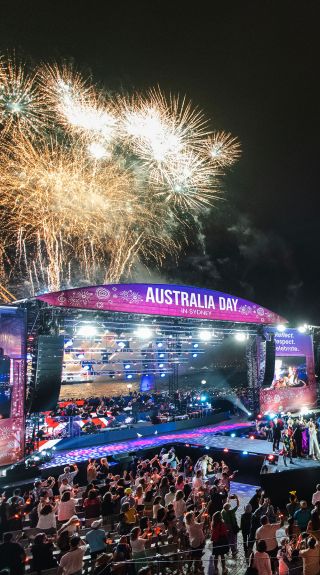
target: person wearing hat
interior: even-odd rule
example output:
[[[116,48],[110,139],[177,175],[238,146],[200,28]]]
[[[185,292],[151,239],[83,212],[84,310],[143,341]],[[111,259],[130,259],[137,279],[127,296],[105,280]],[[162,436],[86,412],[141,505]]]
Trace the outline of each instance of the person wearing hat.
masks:
[[[82,575],[83,569],[83,559],[87,546],[84,541],[81,540],[80,536],[77,534],[71,537],[70,542],[70,551],[69,551],[63,555],[60,561],[58,570],[57,575]]]
[[[105,530],[101,528],[102,524],[102,519],[100,519],[92,522],[91,526],[91,530],[86,534],[86,540],[89,545],[92,561],[100,554],[105,552],[106,548],[106,535]]]
[[[132,490],[130,487],[126,487],[124,491],[125,496],[121,498],[121,506],[125,503],[129,503],[130,508],[135,506],[135,499],[132,494]]]

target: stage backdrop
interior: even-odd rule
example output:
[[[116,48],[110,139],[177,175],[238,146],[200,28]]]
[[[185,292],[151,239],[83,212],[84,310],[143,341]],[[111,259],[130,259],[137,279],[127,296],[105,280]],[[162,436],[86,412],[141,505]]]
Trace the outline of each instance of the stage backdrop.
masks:
[[[9,465],[23,457],[24,439],[24,411],[25,385],[25,344],[26,340],[25,311],[17,308],[13,308],[4,306],[0,308],[0,466]]]
[[[281,333],[274,328],[268,328],[268,332],[274,332],[276,349],[275,368],[274,378],[271,386],[260,390],[260,407],[261,413],[271,412],[275,413],[289,411],[293,412],[298,411],[305,407],[310,408],[315,407],[317,398],[314,365],[313,343],[311,335],[301,333],[296,329],[292,329],[288,328]]]
[[[103,310],[155,315],[172,316],[248,323],[271,324],[286,323],[286,320],[277,314],[259,305],[238,297],[216,291],[194,287],[165,284],[111,284],[105,285],[79,288],[44,294],[36,297],[52,305],[73,308]]]

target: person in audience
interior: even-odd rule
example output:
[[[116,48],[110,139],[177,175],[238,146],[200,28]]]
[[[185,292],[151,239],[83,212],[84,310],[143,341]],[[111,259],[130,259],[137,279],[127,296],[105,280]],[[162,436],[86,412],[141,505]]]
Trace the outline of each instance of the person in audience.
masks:
[[[250,559],[250,565],[257,570],[257,575],[272,575],[271,562],[269,554],[267,552],[267,546],[264,540],[257,541],[256,550]]]
[[[101,499],[99,495],[99,491],[96,489],[91,489],[88,494],[88,497],[84,500],[83,505],[86,519],[95,518],[99,517],[101,513]]]
[[[257,529],[255,536],[256,541],[264,541],[266,547],[265,550],[268,554],[271,560],[272,571],[275,572],[276,566],[276,561],[278,550],[278,544],[276,536],[276,532],[283,526],[283,517],[279,523],[270,524],[268,516],[265,515],[261,517],[261,527]]]
[[[23,548],[18,542],[14,542],[12,533],[8,532],[3,534],[3,541],[0,545],[0,569],[6,569],[9,575],[24,575],[25,571],[25,562],[26,556],[25,552]]]
[[[218,573],[218,568],[219,556],[221,560],[222,571],[223,575],[228,572],[226,567],[225,556],[229,552],[229,548],[228,531],[226,526],[223,521],[222,516],[220,511],[216,511],[213,515],[212,519],[211,528],[212,553],[213,555],[215,572]]]
[[[299,503],[295,491],[291,491],[289,495],[289,502],[286,506],[286,508],[288,516],[292,516],[293,517],[295,513],[299,508]]]
[[[312,505],[316,505],[317,502],[320,502],[320,484],[317,484],[316,487],[316,491],[313,493],[312,498]]]
[[[76,514],[75,508],[76,506],[76,501],[71,495],[71,491],[64,491],[61,497],[60,501],[58,505],[58,521],[63,522],[67,521]]]
[[[236,502],[236,506],[232,508],[230,502],[225,503],[221,512],[222,518],[227,528],[228,532],[228,539],[233,558],[237,555],[238,551],[237,546],[237,534],[239,530],[236,517],[236,513],[239,507],[239,500],[237,495],[229,495],[229,501],[232,497]]]
[[[240,521],[240,527],[243,539],[243,545],[244,549],[245,557],[248,557],[252,550],[252,544],[250,540],[250,532],[252,516],[252,508],[249,502],[244,509],[244,513],[242,513]]]
[[[303,575],[319,575],[319,569],[320,571],[319,565],[320,561],[319,550],[319,545],[317,541],[314,537],[309,537],[307,540],[307,544],[306,549],[302,548],[302,542],[299,543],[300,550],[299,554],[303,561]]]
[[[185,516],[185,520],[186,530],[188,534],[191,553],[191,558],[194,559],[194,567],[195,573],[202,571],[201,559],[205,542],[205,535],[203,530],[204,522],[199,522],[195,520],[195,516],[193,511],[188,511]]]
[[[56,532],[56,507],[47,502],[43,505],[39,502],[38,509],[38,518],[37,529],[42,532],[48,535],[54,535]]]
[[[82,541],[79,535],[73,535],[70,540],[70,551],[64,554],[60,560],[57,575],[82,575],[83,562],[83,558],[87,547],[86,543]]]
[[[79,471],[79,470],[76,464],[73,464],[73,471],[71,471],[71,467],[69,465],[64,468],[64,473],[59,476],[58,478],[58,482],[59,488],[64,478],[65,479],[66,479],[68,484],[72,487],[73,485],[74,478],[75,478]]]
[[[141,531],[140,527],[135,527],[131,530],[130,537],[130,542],[131,548],[133,553],[141,552],[145,550],[146,540],[147,536],[147,532],[141,535]]]
[[[62,534],[66,530],[69,534],[71,536],[79,531],[80,527],[80,521],[78,516],[77,515],[73,515],[67,522],[62,525],[58,531],[58,535]]]
[[[100,519],[92,522],[91,526],[91,530],[86,534],[86,540],[89,545],[90,550],[91,558],[94,559],[100,554],[106,550],[106,534],[102,527],[102,519]]]
[[[98,472],[95,459],[90,458],[88,463],[86,472],[87,474],[87,483],[92,483],[96,481]]]
[[[39,533],[35,536],[31,550],[32,557],[31,566],[31,570],[35,571],[41,575],[41,570],[49,569],[57,566],[57,560],[54,558],[53,553],[54,548],[52,540],[48,538],[45,533]]]
[[[311,512],[305,500],[301,500],[303,501],[300,501],[300,507],[294,514],[294,518],[301,532],[305,532],[307,529],[307,527],[311,517]]]

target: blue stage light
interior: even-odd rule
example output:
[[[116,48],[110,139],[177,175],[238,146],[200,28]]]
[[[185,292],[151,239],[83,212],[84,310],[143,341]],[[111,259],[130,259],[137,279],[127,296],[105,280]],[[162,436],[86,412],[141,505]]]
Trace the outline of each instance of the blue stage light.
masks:
[[[192,356],[194,358],[195,358],[199,355],[197,353],[193,353]]]
[[[194,349],[195,348],[198,348],[200,346],[198,345],[200,344],[197,343],[193,344]]]
[[[246,450],[242,452],[243,455],[247,455],[248,454],[248,450],[247,452]]]
[[[163,362],[162,364],[161,362],[159,365],[159,368],[163,368],[164,366]]]
[[[231,433],[231,437],[233,438],[237,436],[236,435],[235,433]]]
[[[162,378],[165,377],[166,374],[165,373],[161,373],[160,375]]]
[[[125,367],[125,369],[130,369],[131,365],[130,367],[130,364],[126,364]]]
[[[207,396],[205,395],[201,395],[200,400],[202,401],[200,402],[205,402],[207,400]]]
[[[164,353],[160,353],[159,356],[159,358],[164,358]]]
[[[162,341],[161,343],[160,341],[157,345],[157,347],[161,348],[163,345]]]
[[[131,374],[129,374],[125,377],[128,379],[132,379],[133,377],[133,375]]]

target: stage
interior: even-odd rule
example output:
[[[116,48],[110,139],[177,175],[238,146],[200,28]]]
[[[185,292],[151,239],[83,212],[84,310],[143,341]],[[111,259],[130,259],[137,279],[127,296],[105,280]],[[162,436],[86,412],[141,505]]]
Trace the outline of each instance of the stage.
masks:
[[[254,432],[255,425],[247,420],[234,417],[227,421],[214,425],[195,428],[178,432],[167,432],[162,434],[157,431],[153,433],[151,427],[148,436],[140,437],[137,430],[137,439],[125,441],[115,441],[106,445],[99,445],[68,450],[54,451],[51,461],[42,465],[42,469],[46,469],[64,465],[68,463],[80,463],[92,458],[98,458],[130,453],[153,448],[158,449],[166,445],[183,444],[206,448],[215,460],[214,451],[219,451],[249,455],[263,456],[263,460],[272,454],[272,443],[266,440],[256,439],[251,439],[249,434]],[[287,472],[294,469],[320,468],[320,461],[316,461],[306,458],[294,459],[294,464],[290,464],[289,458],[285,467],[282,455],[275,454],[275,464],[267,459],[268,473],[278,473]],[[230,434],[235,434],[234,438]]]

